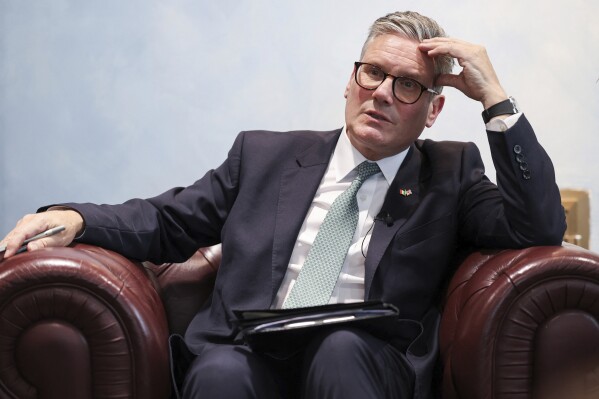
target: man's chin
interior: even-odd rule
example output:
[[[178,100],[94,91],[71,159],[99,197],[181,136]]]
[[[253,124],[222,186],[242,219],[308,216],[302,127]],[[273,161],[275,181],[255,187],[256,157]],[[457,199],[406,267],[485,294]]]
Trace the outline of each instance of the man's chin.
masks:
[[[386,157],[385,153],[389,150],[389,146],[384,134],[377,130],[365,129],[349,135],[350,141],[357,150],[369,160],[377,160]]]
[[[387,135],[384,131],[375,128],[369,127],[365,127],[357,130],[354,136],[356,140],[366,145],[371,146],[384,146],[387,141],[386,139]]]

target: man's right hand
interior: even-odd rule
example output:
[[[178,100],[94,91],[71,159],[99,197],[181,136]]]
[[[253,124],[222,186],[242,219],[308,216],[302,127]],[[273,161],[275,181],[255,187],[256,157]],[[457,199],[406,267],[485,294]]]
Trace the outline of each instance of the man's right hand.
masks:
[[[84,226],[84,220],[78,212],[68,209],[62,209],[60,210],[50,210],[45,212],[34,214],[24,216],[7,236],[0,241],[0,246],[5,245],[7,248],[4,254],[0,254],[0,259],[12,257],[22,245],[25,240],[49,229],[59,226],[64,226],[65,230],[52,236],[33,241],[27,244],[27,250],[32,251],[46,247],[59,246],[66,246],[70,244],[77,235],[82,233]]]

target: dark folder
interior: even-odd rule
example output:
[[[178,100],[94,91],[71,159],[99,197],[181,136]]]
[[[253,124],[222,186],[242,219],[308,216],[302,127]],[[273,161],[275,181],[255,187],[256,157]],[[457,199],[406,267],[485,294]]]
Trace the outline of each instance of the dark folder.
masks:
[[[326,305],[306,308],[284,309],[251,310],[235,311],[237,325],[240,333],[246,343],[257,351],[275,352],[288,351],[303,345],[316,334],[324,330],[341,326],[364,329],[370,333],[383,339],[393,338],[398,332],[399,324],[397,323],[399,312],[395,306],[378,301],[355,303]]]

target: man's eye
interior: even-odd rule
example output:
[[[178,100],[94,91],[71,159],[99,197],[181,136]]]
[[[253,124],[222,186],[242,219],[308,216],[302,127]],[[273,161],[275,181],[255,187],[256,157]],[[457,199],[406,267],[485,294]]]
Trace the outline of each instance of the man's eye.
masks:
[[[379,69],[374,67],[371,67],[366,69],[366,71],[369,76],[373,78],[377,78],[379,79],[383,77],[384,77],[384,73]]]
[[[404,90],[414,90],[418,89],[418,85],[415,81],[408,79],[399,79],[397,83],[400,88]]]

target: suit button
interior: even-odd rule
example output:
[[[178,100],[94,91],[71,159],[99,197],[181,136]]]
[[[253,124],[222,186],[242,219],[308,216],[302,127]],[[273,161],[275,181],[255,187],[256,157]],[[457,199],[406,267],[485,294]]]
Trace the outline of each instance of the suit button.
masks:
[[[515,145],[513,148],[514,153],[519,154],[522,152],[522,149],[520,145]]]
[[[528,164],[525,162],[521,162],[520,165],[520,170],[524,171],[528,171]]]
[[[520,163],[524,162],[525,158],[523,154],[519,153],[515,156],[516,161],[519,163]]]
[[[525,170],[524,172],[523,170],[522,176],[525,180],[529,180],[531,178],[531,174],[529,170]]]

